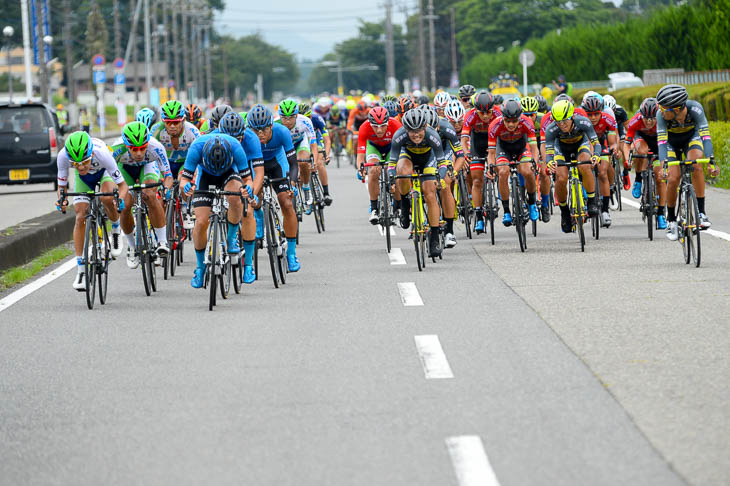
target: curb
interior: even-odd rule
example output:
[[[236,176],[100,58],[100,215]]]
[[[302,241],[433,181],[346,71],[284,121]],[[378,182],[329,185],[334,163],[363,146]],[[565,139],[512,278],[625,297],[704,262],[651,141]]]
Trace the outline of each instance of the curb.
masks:
[[[47,214],[13,226],[14,234],[9,236],[0,234],[0,271],[27,263],[49,249],[70,241],[75,222],[75,214],[71,212],[64,215],[57,212]]]

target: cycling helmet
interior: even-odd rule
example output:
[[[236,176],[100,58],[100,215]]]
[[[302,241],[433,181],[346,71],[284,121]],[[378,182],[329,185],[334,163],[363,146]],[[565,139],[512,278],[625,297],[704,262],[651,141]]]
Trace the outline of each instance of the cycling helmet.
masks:
[[[602,99],[601,99],[596,96],[591,96],[584,99],[582,106],[587,113],[591,113],[602,112],[604,107],[604,103]]]
[[[248,112],[244,111],[238,113],[241,117],[243,121],[244,127],[245,129],[247,122],[247,118]]]
[[[438,130],[440,125],[440,117],[435,107],[426,105],[424,105],[424,109],[428,110],[431,114],[431,118],[429,124],[434,129]]]
[[[323,96],[318,99],[316,104],[323,108],[326,107],[330,107],[332,104],[330,98],[326,97]]]
[[[410,98],[403,96],[402,95],[399,99],[398,110],[399,108],[399,112],[402,116],[404,114],[415,107],[414,103],[413,102]]]
[[[362,100],[357,103],[356,107],[359,111],[363,112],[367,110],[368,106],[368,103],[364,100]]]
[[[504,101],[504,99],[502,95],[496,94],[498,95],[494,95],[494,104],[497,105],[501,105]]]
[[[228,105],[217,105],[213,110],[210,116],[209,122],[210,128],[217,128],[220,122],[225,115],[230,112],[233,112],[233,109]]]
[[[182,121],[185,116],[185,110],[183,106],[179,101],[175,100],[169,100],[162,105],[160,109],[161,114],[161,118],[165,121]]]
[[[572,102],[573,101],[571,97],[568,95],[564,93],[562,93],[555,97],[554,102],[563,101],[563,100]]]
[[[536,113],[539,109],[539,105],[538,100],[534,97],[529,96],[521,99],[520,103],[522,110],[525,114],[531,114]]]
[[[469,98],[476,93],[475,87],[471,85],[467,84],[462,86],[461,86],[458,91],[458,96],[462,99]]]
[[[597,92],[590,90],[583,95],[582,102],[583,103],[590,97],[596,96],[600,96]]]
[[[383,125],[388,123],[389,117],[389,112],[383,107],[378,106],[371,109],[368,114],[368,120],[372,126],[378,126]]]
[[[230,166],[232,161],[232,148],[229,142],[221,137],[216,136],[205,143],[203,148],[203,152],[202,156],[205,169],[215,175],[219,175],[226,171]]]
[[[518,119],[522,113],[522,109],[521,105],[519,101],[515,99],[509,99],[502,104],[501,111],[502,115],[504,119],[512,119],[510,120]]]
[[[92,156],[93,152],[93,144],[88,133],[84,131],[75,131],[66,139],[65,148],[70,159],[75,162],[80,162]]]
[[[442,92],[437,93],[434,99],[434,105],[440,108],[445,108],[450,101],[451,99],[450,95],[446,92],[444,91],[440,91]]]
[[[569,119],[573,117],[574,111],[574,106],[572,102],[567,100],[560,100],[553,104],[551,113],[554,121],[561,121]]]
[[[402,121],[404,127],[408,130],[417,130],[423,128],[427,125],[429,115],[422,110],[418,109],[411,109],[403,115]]]
[[[306,102],[300,102],[298,106],[298,110],[299,114],[301,114],[307,117],[310,117],[312,113],[312,109],[310,104]]]
[[[538,104],[538,111],[544,113],[545,113],[550,110],[546,99],[541,95],[535,95],[535,99],[537,100]]]
[[[604,101],[604,105],[609,108],[613,110],[616,105],[616,102],[615,98],[611,95],[606,95],[603,99]]]
[[[465,114],[465,110],[462,104],[457,100],[452,100],[445,109],[445,117],[452,122],[458,122],[464,119]]]
[[[398,99],[393,95],[386,95],[384,96],[383,96],[381,101],[385,104],[386,102],[391,101],[395,102]]]
[[[428,104],[430,100],[428,96],[424,94],[423,94],[418,97],[417,96],[417,101],[418,105],[428,105]]]
[[[252,108],[248,113],[247,122],[252,129],[262,129],[272,125],[273,121],[273,114],[268,108],[260,104],[256,104]]]
[[[388,111],[389,115],[389,116],[393,117],[397,116],[399,112],[398,110],[398,106],[394,100],[389,100],[385,102],[384,103],[383,107]]]
[[[235,138],[243,135],[245,131],[245,125],[241,116],[235,112],[228,112],[221,120],[218,127],[220,132],[221,133],[229,135]]]
[[[143,123],[150,129],[156,120],[156,115],[155,111],[149,108],[144,108],[137,112],[135,119]]]
[[[477,111],[486,112],[492,109],[495,103],[495,100],[490,93],[486,92],[481,92],[473,99],[473,104]]]
[[[202,117],[202,112],[200,108],[195,104],[190,104],[186,106],[185,113],[185,120],[193,124],[197,125]]]
[[[336,104],[332,106],[330,110],[330,114],[334,116],[338,116],[340,112],[340,109],[338,105]]]
[[[283,117],[287,117],[297,115],[299,112],[299,107],[296,101],[292,99],[285,99],[279,104],[278,111],[279,115]]]
[[[349,110],[353,110],[357,105],[357,103],[353,100],[348,100],[346,103],[346,109]]]
[[[149,142],[150,136],[149,130],[143,122],[137,121],[126,123],[122,130],[122,138],[125,145],[129,147],[140,147],[144,146]]]
[[[683,106],[686,102],[688,98],[688,94],[686,88],[680,85],[674,84],[670,84],[661,88],[658,92],[656,97],[658,105],[664,108],[674,108]]]
[[[649,98],[644,99],[640,106],[640,113],[643,118],[656,118],[658,107],[656,98],[649,97]]]

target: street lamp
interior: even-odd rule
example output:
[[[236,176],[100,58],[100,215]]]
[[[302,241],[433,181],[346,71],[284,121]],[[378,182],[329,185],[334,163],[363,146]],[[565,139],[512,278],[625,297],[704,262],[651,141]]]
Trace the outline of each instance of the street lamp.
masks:
[[[46,96],[46,100],[48,103],[52,103],[51,89],[50,82],[50,78],[48,62],[46,62],[45,69],[41,71],[45,73],[46,81],[45,79],[47,92]],[[47,35],[42,38],[44,44],[49,46],[53,43],[53,38],[51,35]]]
[[[10,46],[10,40],[14,33],[14,30],[12,26],[5,26],[3,30],[3,34],[7,40],[7,68],[8,72],[9,94],[9,101],[12,102],[13,96],[13,87],[12,82],[11,67],[10,63],[11,59]]]

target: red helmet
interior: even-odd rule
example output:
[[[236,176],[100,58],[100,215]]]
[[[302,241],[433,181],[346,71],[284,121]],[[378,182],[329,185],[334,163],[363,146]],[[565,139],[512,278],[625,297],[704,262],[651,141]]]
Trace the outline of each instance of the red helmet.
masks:
[[[367,109],[367,103],[364,101],[359,101],[357,105],[357,109],[360,111],[366,111]]]
[[[197,125],[202,117],[202,111],[197,105],[193,104],[186,105],[185,114],[185,119],[189,122],[193,124]]]
[[[369,110],[368,119],[372,126],[377,126],[387,124],[389,120],[389,114],[388,110],[383,107],[377,106]]]
[[[476,96],[475,103],[475,107],[477,111],[483,112],[487,112],[493,108],[494,104],[494,100],[491,94],[487,92],[481,92]]]

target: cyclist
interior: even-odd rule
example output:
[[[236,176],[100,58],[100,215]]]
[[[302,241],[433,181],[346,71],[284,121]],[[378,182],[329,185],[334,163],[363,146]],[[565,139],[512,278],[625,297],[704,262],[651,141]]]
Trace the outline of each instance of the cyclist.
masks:
[[[226,114],[233,111],[232,107],[226,104],[222,104],[215,107],[211,113],[210,117],[201,124],[200,130],[201,134],[206,134],[217,128],[220,121]]]
[[[380,192],[379,181],[381,168],[378,164],[367,168],[363,166],[364,162],[372,163],[385,162],[389,157],[393,137],[402,124],[396,119],[391,117],[385,107],[375,107],[368,113],[368,121],[361,125],[358,135],[356,166],[357,166],[357,175],[360,180],[367,174],[368,178],[368,189],[370,201],[370,211],[369,222],[374,226],[379,222],[378,201]]]
[[[144,123],[135,121],[127,124],[123,127],[122,134],[123,143],[113,147],[113,155],[127,185],[131,186],[137,183],[154,183],[159,181],[161,173],[164,178],[164,187],[168,190],[172,187],[173,179],[166,153],[162,144],[154,138],[150,137],[149,131]],[[157,255],[162,256],[169,254],[165,213],[160,200],[156,198],[157,188],[148,188],[142,190],[142,198],[149,211],[149,217],[157,242]],[[134,230],[135,223],[132,213],[132,208],[134,203],[132,195],[128,194],[125,201],[125,208],[122,212],[121,224],[128,243],[127,254],[127,266],[133,270],[139,266],[139,256],[137,252]]]
[[[657,136],[660,161],[681,161],[683,154],[687,160],[694,160],[706,157],[713,157],[713,146],[706,117],[702,105],[698,102],[689,99],[686,87],[670,83],[659,90],[656,98],[662,116],[657,118]],[[667,188],[667,237],[673,241],[678,240],[678,234],[675,209],[681,173],[680,167],[676,165],[668,167]],[[711,224],[705,212],[705,180],[702,166],[698,164],[692,166],[692,182],[696,194],[701,229],[710,228]],[[718,169],[714,162],[707,169],[712,178],[717,175]]]
[[[314,129],[310,120],[303,115],[299,114],[298,105],[296,101],[292,99],[288,99],[281,102],[278,109],[280,117],[279,123],[280,123],[290,130],[292,141],[296,150],[300,179],[306,206],[306,213],[310,214],[312,210],[313,198],[309,184],[310,180],[310,159],[316,157],[318,148]]]
[[[68,187],[69,169],[74,168],[74,192],[94,191],[98,183],[101,187],[101,192],[111,192],[118,186],[120,200],[120,209],[124,208],[124,201],[128,188],[105,142],[91,137],[84,131],[76,131],[69,135],[62,150],[57,155],[57,179],[58,183],[57,200],[61,201],[61,191]],[[73,236],[77,267],[77,274],[73,282],[73,288],[79,291],[85,291],[86,285],[83,257],[86,222],[85,218],[89,205],[89,198],[85,196],[75,196],[73,201],[74,211],[76,215]],[[120,215],[112,197],[103,197],[101,201],[112,226],[111,254],[115,257],[121,255],[123,243],[120,234]],[[59,211],[68,204],[66,200],[55,204]]]
[[[582,106],[587,113],[587,117],[591,122],[602,147],[608,149],[616,156],[620,153],[619,148],[619,143],[616,133],[616,123],[613,117],[604,110],[604,104],[603,99],[599,96],[593,96],[585,98]],[[600,160],[598,167],[598,172],[599,190],[601,197],[601,215],[603,222],[603,226],[610,227],[612,221],[609,211],[611,181],[613,181],[615,176],[613,165],[609,162],[608,157],[599,152]]]
[[[399,114],[397,118],[401,121],[404,114],[411,109],[415,108],[415,104],[413,102],[410,97],[405,96],[401,96],[398,100],[398,110]]]
[[[201,110],[196,104],[188,104],[185,109],[185,120],[193,124],[196,128],[200,129],[202,125],[205,121]]]
[[[538,101],[538,113],[543,114],[544,114],[550,111],[550,108],[545,97],[539,94],[538,94],[533,97]]]
[[[429,257],[441,256],[441,251],[439,239],[440,223],[440,208],[437,202],[435,180],[438,166],[446,165],[439,136],[436,130],[427,125],[428,115],[424,110],[415,109],[407,112],[403,117],[403,125],[395,134],[392,140],[389,168],[391,178],[396,175],[409,176],[415,172],[426,176],[421,184],[424,199],[428,209],[429,233]],[[401,179],[396,183],[399,190],[395,191],[396,204],[400,210],[400,222],[402,228],[407,229],[410,225],[410,213],[411,203],[408,197],[411,186],[411,181],[407,179]]]
[[[475,95],[474,108],[467,112],[461,134],[462,146],[466,152],[470,154],[467,158],[470,162],[470,170],[472,177],[472,199],[476,212],[476,218],[475,231],[479,234],[485,232],[484,215],[482,207],[482,190],[484,183],[485,158],[488,148],[488,136],[489,126],[500,114],[499,108],[495,106],[494,100],[491,94],[487,92],[481,92]],[[481,158],[481,160],[472,160],[475,158]]]
[[[563,99],[553,104],[551,112],[553,120],[545,130],[545,139],[548,168],[550,172],[555,174],[555,193],[561,212],[561,227],[564,233],[569,233],[573,230],[570,213],[567,203],[567,184],[569,176],[569,169],[564,166],[558,166],[559,162],[574,159],[580,162],[591,161],[593,166],[598,165],[601,147],[590,120],[584,116],[575,114],[575,107],[571,101]],[[588,200],[588,212],[591,217],[599,214],[595,199],[595,180],[590,166],[584,165],[579,167]]]
[[[501,116],[492,121],[489,127],[488,138],[488,165],[493,166],[497,163],[508,163],[514,160],[520,161],[539,160],[533,121],[522,115],[522,108],[520,102],[514,99],[509,99],[502,106]],[[531,167],[527,164],[520,164],[518,169],[524,180],[530,219],[535,222],[539,217],[536,201],[536,193],[537,189],[535,175]],[[510,209],[510,192],[509,185],[510,169],[508,165],[504,165],[497,168],[499,190],[504,213],[502,222],[504,226],[511,226],[513,221]],[[494,179],[493,173],[490,169],[487,174],[487,178]],[[514,210],[520,211],[521,207]]]
[[[389,100],[384,102],[383,106],[388,112],[390,117],[396,118],[398,116],[399,112],[397,102],[394,100]]]
[[[550,221],[551,217],[549,208],[551,181],[546,169],[546,164],[544,158],[540,157],[537,161],[539,169],[539,184],[541,205],[540,206],[542,220],[545,224]],[[531,120],[535,130],[536,142],[538,147],[541,147],[540,127],[544,114],[540,112],[540,103],[536,97],[524,97],[519,101],[524,115]]]
[[[143,122],[147,127],[150,131],[154,125],[157,121],[157,115],[153,109],[147,108],[143,108],[137,112],[135,119],[138,121]]]
[[[329,136],[324,120],[320,115],[313,113],[308,103],[300,103],[299,108],[299,113],[310,119],[315,132],[318,150],[317,155],[314,160],[323,189],[324,203],[328,206],[332,204],[332,198],[329,193],[328,176],[326,166],[330,160],[329,152],[331,148]]]
[[[439,167],[439,177],[442,182],[440,188],[440,196],[445,222],[445,231],[444,244],[446,248],[453,248],[457,244],[454,234],[453,226],[456,204],[453,192],[453,185],[454,181],[453,174],[461,170],[465,160],[458,133],[454,126],[444,117],[440,117],[437,112],[437,108],[429,108],[431,115],[430,125],[438,131],[445,159],[448,163]],[[455,100],[456,104],[464,111],[459,102]],[[447,108],[451,101],[450,96]]]
[[[658,157],[657,135],[656,131],[658,106],[655,98],[651,97],[643,100],[639,110],[631,119],[628,124],[626,135],[622,148],[625,161],[630,160],[629,153],[630,149],[635,154],[645,156],[650,152]],[[664,210],[666,202],[666,182],[661,175],[662,169],[658,163],[653,168],[656,191],[659,197],[657,220],[657,228],[662,229],[668,228]],[[644,158],[634,158],[633,163],[635,174],[635,181],[632,194],[636,199],[640,198],[643,180],[643,172],[648,161]]]
[[[326,119],[328,131],[330,135],[330,147],[334,146],[335,139],[337,138],[340,146],[340,151],[345,149],[347,142],[346,118],[340,108],[339,103],[332,106]]]
[[[471,101],[471,97],[476,94],[476,89],[471,85],[467,84],[460,87],[458,91],[458,97],[466,111],[470,110],[472,108]]]
[[[441,91],[437,93],[434,99],[434,105],[439,116],[440,117],[444,117],[444,111],[446,107],[451,100],[450,96],[446,91]]]
[[[243,186],[240,173],[251,173],[245,153],[239,141],[228,135],[218,133],[202,135],[191,146],[182,171],[181,184],[187,197],[193,196],[192,203],[197,217],[193,231],[193,240],[197,263],[191,282],[192,288],[201,288],[204,283],[207,234],[213,198],[209,195],[198,192],[209,190],[213,187],[222,188],[226,191],[240,192],[242,196],[225,196],[228,203],[228,213],[227,246],[229,255],[241,253],[237,238],[238,228],[242,212],[242,197],[247,197],[252,203],[253,189],[250,184]]]
[[[295,181],[298,177],[299,168],[297,158],[297,153],[293,144],[291,132],[282,124],[273,122],[273,115],[270,110],[262,105],[257,104],[249,111],[248,120],[248,125],[257,135],[261,144],[264,161],[264,175],[270,179],[281,179],[288,176],[290,181]],[[297,272],[301,266],[296,254],[297,217],[292,202],[290,185],[289,181],[280,181],[272,185],[282,210],[284,229],[287,240],[287,254],[288,268],[290,272]],[[255,212],[257,227],[257,233],[263,234],[263,213],[260,209]],[[260,196],[263,185],[263,178],[254,180],[254,192]]]

